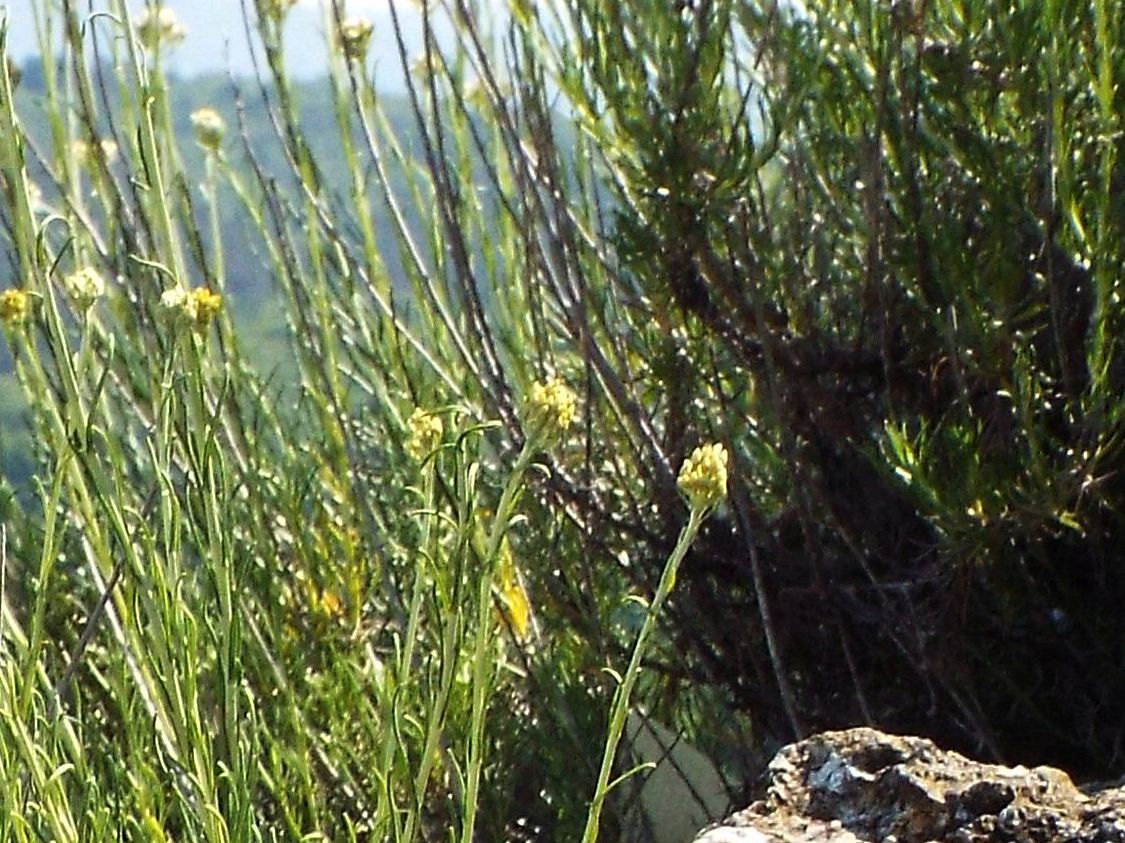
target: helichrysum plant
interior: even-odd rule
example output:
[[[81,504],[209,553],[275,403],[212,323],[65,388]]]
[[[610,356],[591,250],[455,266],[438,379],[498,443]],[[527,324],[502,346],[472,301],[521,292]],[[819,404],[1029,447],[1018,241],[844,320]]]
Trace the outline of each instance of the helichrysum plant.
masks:
[[[192,304],[191,308],[194,312],[194,327],[201,332],[206,330],[217,315],[223,310],[223,298],[221,294],[203,286],[192,291],[189,296],[189,300]]]
[[[728,455],[722,444],[707,444],[696,448],[682,466],[677,482],[690,507],[688,522],[682,530],[674,550],[668,559],[634,647],[632,658],[615,692],[610,713],[610,724],[601,767],[581,843],[593,843],[597,840],[602,807],[610,789],[610,776],[627,719],[631,695],[640,672],[642,660],[664,603],[674,587],[678,568],[707,515],[726,498],[728,483]]]
[[[275,19],[284,19],[291,9],[297,5],[298,0],[263,0],[262,4],[262,8],[265,15]]]
[[[173,321],[187,325],[200,332],[206,331],[215,317],[222,311],[223,299],[221,294],[204,287],[188,290],[178,285],[165,291],[161,297],[161,306]]]

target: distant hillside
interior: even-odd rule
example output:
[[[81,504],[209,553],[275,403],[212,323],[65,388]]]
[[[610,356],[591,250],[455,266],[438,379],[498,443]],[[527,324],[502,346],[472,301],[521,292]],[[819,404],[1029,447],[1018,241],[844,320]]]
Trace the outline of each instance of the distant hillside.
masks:
[[[190,113],[207,105],[221,112],[229,129],[224,151],[245,179],[253,180],[252,160],[245,147],[249,146],[263,171],[279,178],[277,183],[283,194],[296,184],[283,178],[289,169],[276,136],[262,89],[254,79],[232,80],[221,73],[189,78],[168,77],[175,115],[174,128],[179,140],[187,185],[192,186],[204,248],[210,248],[206,209],[197,189],[204,177],[204,156],[194,140]],[[251,362],[263,373],[274,373],[284,383],[292,374],[282,309],[265,261],[231,189],[221,187],[219,196],[226,275],[227,298]],[[328,79],[293,83],[294,94],[322,179],[330,190],[346,190],[348,176],[337,148],[336,118]],[[26,408],[13,372],[7,343],[0,342],[0,477],[5,475],[20,485],[26,483],[33,466],[24,415]],[[39,150],[45,155],[50,147],[48,122],[44,107],[46,88],[43,69],[37,60],[24,63],[16,99],[18,112]],[[412,114],[404,96],[384,96],[381,101],[393,130],[398,138],[411,138]],[[58,198],[50,176],[41,168],[29,163],[29,171],[48,205]],[[377,233],[386,258],[397,253],[391,226],[380,225]],[[8,287],[16,272],[11,256],[5,252],[6,278],[0,286]],[[243,129],[239,128],[238,98],[242,100]],[[107,83],[105,95],[113,99],[115,88]],[[381,201],[373,188],[370,192],[371,202]],[[387,260],[393,275],[397,275],[394,260]],[[265,88],[265,97],[273,97],[273,89]],[[238,137],[244,129],[246,144]]]

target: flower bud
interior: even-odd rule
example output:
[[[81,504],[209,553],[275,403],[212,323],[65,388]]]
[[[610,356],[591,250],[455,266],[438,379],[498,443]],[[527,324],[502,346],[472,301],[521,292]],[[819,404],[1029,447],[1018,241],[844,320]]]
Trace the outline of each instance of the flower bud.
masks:
[[[80,309],[87,310],[105,293],[106,285],[104,279],[98,271],[91,267],[84,267],[63,278],[63,287]]]

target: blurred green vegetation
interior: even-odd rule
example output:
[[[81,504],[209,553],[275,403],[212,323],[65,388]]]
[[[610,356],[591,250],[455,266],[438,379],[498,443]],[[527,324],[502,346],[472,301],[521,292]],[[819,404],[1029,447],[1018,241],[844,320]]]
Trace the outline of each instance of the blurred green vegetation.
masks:
[[[228,222],[222,229],[229,307],[245,343],[248,364],[267,375],[278,393],[294,388],[298,373],[287,337],[288,323],[281,297],[269,274],[265,258],[255,242],[255,232],[239,209],[236,198],[229,189],[218,191],[219,214]],[[257,84],[249,79],[232,80],[221,72],[187,79],[170,77],[172,124],[183,153],[183,178],[186,185],[198,185],[204,177],[204,153],[194,142],[190,114],[200,108],[214,107],[232,127],[243,120],[249,146],[254,150],[257,166],[272,174],[285,170],[284,149],[275,137],[267,108],[260,98],[246,95]],[[8,346],[0,347],[0,472],[11,484],[26,493],[34,463],[30,430],[24,417],[27,408],[14,377]],[[294,98],[301,106],[309,142],[328,190],[341,191],[347,184],[346,162],[338,153],[333,100],[327,79],[294,82]],[[29,137],[42,145],[49,137],[43,72],[38,58],[26,60],[15,99]],[[404,97],[385,97],[384,102],[390,124],[409,144],[410,118]],[[376,221],[380,246],[393,256],[396,248],[392,225],[381,215]],[[45,202],[54,203],[58,195],[40,169],[31,167],[32,180],[41,187]],[[201,249],[211,250],[211,232],[201,223],[199,233]],[[249,168],[248,157],[240,154],[232,165]],[[240,117],[236,102],[241,97],[245,101]],[[405,280],[399,272],[395,282],[401,286]],[[112,77],[111,67],[101,71]]]

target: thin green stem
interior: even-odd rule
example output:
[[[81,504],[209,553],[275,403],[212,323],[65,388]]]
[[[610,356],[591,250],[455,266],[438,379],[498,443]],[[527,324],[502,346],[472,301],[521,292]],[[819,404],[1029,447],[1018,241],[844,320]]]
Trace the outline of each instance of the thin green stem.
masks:
[[[472,843],[478,808],[480,782],[484,756],[487,705],[495,686],[491,655],[495,632],[491,621],[493,613],[492,589],[497,559],[520,493],[523,486],[523,478],[540,444],[536,437],[529,437],[514,466],[500,500],[481,564],[484,569],[480,578],[477,599],[477,622],[473,652],[472,709],[470,725],[469,764],[461,839],[463,843]]]
[[[610,723],[599,773],[582,838],[582,843],[595,843],[599,834],[600,819],[605,800],[611,788],[610,780],[619,744],[627,722],[631,695],[641,671],[641,664],[648,647],[649,640],[656,627],[663,605],[674,587],[678,569],[707,514],[705,510],[693,508],[673,550],[666,563],[654,597],[647,609],[645,619],[636,641],[628,667],[615,691],[610,711]]]

